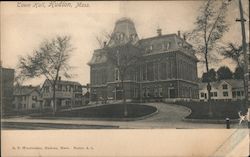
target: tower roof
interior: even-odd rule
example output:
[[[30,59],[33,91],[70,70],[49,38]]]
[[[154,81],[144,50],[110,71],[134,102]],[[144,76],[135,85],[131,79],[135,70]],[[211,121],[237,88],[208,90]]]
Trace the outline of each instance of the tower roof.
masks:
[[[108,46],[113,47],[126,44],[129,42],[133,43],[134,44],[139,40],[134,24],[134,23],[131,19],[124,17],[116,21],[114,29],[112,33],[111,38],[109,42]]]

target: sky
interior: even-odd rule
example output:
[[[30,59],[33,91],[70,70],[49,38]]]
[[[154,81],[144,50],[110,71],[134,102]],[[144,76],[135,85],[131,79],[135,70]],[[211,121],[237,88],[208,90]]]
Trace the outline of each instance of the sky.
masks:
[[[74,67],[70,72],[74,77],[70,79],[84,84],[89,83],[90,70],[87,64],[90,60],[94,50],[100,47],[95,37],[102,36],[103,32],[112,32],[115,23],[119,18],[126,17],[131,18],[134,22],[139,38],[145,38],[155,36],[157,28],[161,28],[163,34],[177,33],[178,29],[182,32],[188,31],[193,29],[195,20],[199,12],[199,8],[204,3],[201,1],[140,1],[136,2],[128,1],[121,2],[117,1],[109,2],[82,2],[85,7],[77,7],[77,2],[64,2],[71,3],[71,7],[48,7],[51,2],[38,2],[43,7],[37,8],[33,7],[36,2],[1,2],[1,59],[3,67],[12,68],[16,68],[18,63],[19,56],[24,56],[31,53],[46,39],[50,39],[58,35],[70,35],[72,39],[71,43],[75,49],[70,60],[70,65]],[[241,44],[241,30],[240,23],[234,20],[239,17],[238,1],[233,0],[228,12],[227,19],[230,29],[223,37],[223,42],[230,42]],[[232,61],[228,60],[224,60],[210,66],[216,69],[222,65],[228,65],[233,71],[235,67]],[[43,76],[42,78],[35,78],[24,82],[24,84],[40,85],[44,80]],[[248,12],[249,5],[247,0],[243,0],[246,21],[247,19],[249,23]],[[199,65],[198,68],[198,75],[200,77],[205,68]],[[249,38],[249,28],[246,24],[247,38]]]

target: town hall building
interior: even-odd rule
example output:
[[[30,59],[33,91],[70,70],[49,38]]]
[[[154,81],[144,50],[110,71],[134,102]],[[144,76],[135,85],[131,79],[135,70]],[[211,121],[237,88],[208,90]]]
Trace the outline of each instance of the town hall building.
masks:
[[[101,100],[116,101],[122,99],[121,81],[118,68],[110,60],[106,51],[131,43],[133,48],[127,49],[130,51],[136,51],[131,53],[137,53],[138,49],[142,53],[140,62],[138,61],[126,74],[123,81],[126,100],[141,102],[150,101],[166,101],[189,100],[198,99],[199,94],[198,89],[199,91],[197,80],[197,63],[198,61],[194,54],[194,50],[190,44],[186,42],[185,37],[181,37],[180,32],[176,34],[162,34],[161,29],[157,29],[157,35],[149,38],[139,39],[134,23],[131,19],[125,18],[121,18],[115,23],[115,27],[110,40],[106,43],[105,41],[103,48],[94,50],[93,56],[92,57],[88,64],[90,67],[90,97],[91,101],[97,101]]]

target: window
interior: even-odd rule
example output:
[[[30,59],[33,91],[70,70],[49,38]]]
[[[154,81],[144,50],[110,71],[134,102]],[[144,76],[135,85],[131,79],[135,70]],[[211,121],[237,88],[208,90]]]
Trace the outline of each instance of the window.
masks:
[[[170,47],[170,42],[167,42],[165,45],[165,48],[167,51]]]
[[[136,88],[134,88],[134,96],[133,94],[134,98],[136,98],[138,97],[138,89]]]
[[[236,91],[233,91],[232,94],[233,98],[236,98]]]
[[[62,91],[62,85],[58,85],[58,91]]]
[[[151,52],[153,49],[153,45],[151,45],[149,49],[150,49]]]
[[[163,88],[159,87],[159,97],[162,97],[163,93],[162,94],[162,89]]]
[[[19,103],[18,105],[18,109],[21,109],[22,108],[22,104]]]
[[[67,91],[67,86],[65,85],[62,86],[62,91]]]
[[[149,88],[146,88],[146,96],[149,97],[150,97],[150,95]]]
[[[201,97],[203,98],[204,97],[204,93],[201,93]]]
[[[154,97],[158,97],[158,90],[156,86],[154,89]]]
[[[241,96],[241,92],[239,91],[237,91],[237,96],[240,97]]]
[[[223,92],[223,96],[226,97],[228,97],[228,92]]]
[[[244,91],[241,91],[241,95],[244,96]]]
[[[142,80],[145,80],[143,81],[147,80],[147,69],[146,65],[143,65],[142,70]]]
[[[32,108],[35,108],[36,104],[35,106],[35,103],[32,103]]]
[[[147,90],[148,89],[144,88],[143,93],[143,97],[146,97],[146,94]]]
[[[82,92],[82,87],[80,86],[78,86],[78,90],[76,91],[81,92]]]
[[[154,80],[158,80],[158,63],[154,63]]]
[[[153,62],[149,62],[148,64],[147,62],[147,80],[152,81],[154,80],[154,66]]]
[[[178,42],[178,44],[181,48],[183,45],[183,43],[182,42]]]
[[[165,48],[165,44],[163,42],[161,46],[162,50],[166,49]]]
[[[118,81],[119,79],[119,69],[116,68],[115,71],[115,80]]]
[[[224,89],[228,89],[228,88],[227,84],[223,84],[222,87]]]
[[[32,96],[32,100],[35,101],[37,101],[37,96]]]
[[[217,92],[214,92],[214,97],[217,97]]]
[[[65,102],[66,106],[70,106],[70,101],[67,101]]]
[[[214,93],[213,92],[210,93],[211,95],[212,98],[214,95]]]

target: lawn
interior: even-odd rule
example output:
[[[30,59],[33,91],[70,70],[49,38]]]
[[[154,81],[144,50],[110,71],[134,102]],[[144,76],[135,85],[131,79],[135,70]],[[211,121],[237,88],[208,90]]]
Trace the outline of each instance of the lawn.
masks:
[[[233,101],[235,102],[227,101],[215,101],[211,102],[212,113],[213,113],[212,117],[209,117],[208,112],[209,110],[209,106],[208,102],[177,102],[178,105],[182,105],[187,107],[191,109],[192,111],[192,113],[188,116],[185,118],[190,119],[212,119],[225,120],[225,118],[235,119],[239,118],[238,113],[238,111],[243,110],[243,101]]]
[[[128,112],[128,114],[126,118],[124,115],[124,104],[109,104],[111,105],[106,105],[95,107],[88,108],[76,110],[69,111],[65,111],[57,112],[55,116],[58,117],[75,117],[92,118],[96,118],[115,119],[130,118],[136,118],[148,115],[157,111],[157,108],[151,106],[135,104],[127,104]],[[41,116],[47,116],[45,117],[51,116],[53,115],[49,114],[44,114]]]

